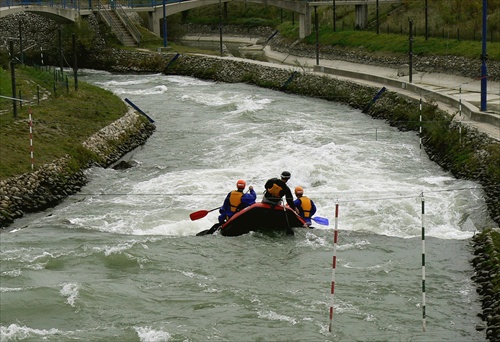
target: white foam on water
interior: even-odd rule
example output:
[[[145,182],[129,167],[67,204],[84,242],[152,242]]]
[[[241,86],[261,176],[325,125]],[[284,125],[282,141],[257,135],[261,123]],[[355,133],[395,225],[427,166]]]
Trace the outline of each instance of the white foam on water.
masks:
[[[36,329],[16,324],[11,324],[8,326],[0,325],[0,339],[2,342],[22,340],[32,338],[38,338],[41,340],[45,339],[46,337],[59,335],[63,336],[68,334],[56,328],[48,329]]]
[[[117,95],[159,95],[164,94],[168,91],[167,87],[163,85],[159,85],[151,88],[146,89],[142,89],[132,90],[125,88],[116,88],[112,91]]]
[[[60,293],[62,296],[67,298],[66,303],[73,307],[75,306],[75,302],[78,297],[79,293],[79,287],[80,287],[78,283],[63,283],[62,285],[61,283],[61,288]]]
[[[24,288],[12,288],[0,287],[0,292],[19,292],[25,290]]]
[[[291,323],[293,325],[297,324],[297,320],[294,318],[286,315],[275,313],[277,312],[266,310],[261,310],[257,312],[259,318],[265,318],[270,320],[283,321]]]
[[[146,327],[133,327],[136,332],[141,342],[166,342],[171,340],[172,336],[167,332],[159,330],[153,329],[153,328],[149,326],[144,326]]]
[[[325,101],[292,96],[285,106],[275,98],[283,95],[267,89],[252,88],[251,94],[240,91],[233,86],[184,77],[157,74],[136,79],[118,76],[104,82],[111,91],[136,92],[141,98],[141,109],[148,111],[160,111],[166,115],[157,122],[157,131],[153,137],[155,145],[148,147],[156,152],[155,169],[149,178],[142,175],[136,180],[133,173],[149,166],[137,155],[140,166],[121,179],[111,172],[98,172],[104,193],[116,193],[116,196],[95,196],[73,206],[88,214],[76,215],[69,220],[78,227],[115,233],[139,235],[169,235],[186,236],[208,228],[217,220],[217,210],[196,221],[189,221],[189,214],[199,210],[208,210],[219,207],[237,179],[245,179],[257,192],[257,201],[261,200],[265,181],[287,170],[291,172],[290,189],[300,184],[318,207],[317,215],[329,219],[331,224],[317,229],[334,229],[335,204],[339,204],[339,230],[370,231],[376,234],[405,238],[420,236],[422,230],[421,195],[425,200],[425,235],[445,239],[468,239],[474,234],[480,213],[475,213],[475,208],[484,208],[481,191],[475,183],[456,179],[431,162],[421,150],[415,133],[399,131],[348,107]],[[162,98],[147,92],[157,88],[165,92]],[[176,140],[172,135],[179,132],[187,133],[174,135],[187,146],[175,146]],[[165,157],[172,161],[171,165],[161,162]],[[322,241],[309,241],[318,245]],[[154,107],[155,100],[160,106]]]

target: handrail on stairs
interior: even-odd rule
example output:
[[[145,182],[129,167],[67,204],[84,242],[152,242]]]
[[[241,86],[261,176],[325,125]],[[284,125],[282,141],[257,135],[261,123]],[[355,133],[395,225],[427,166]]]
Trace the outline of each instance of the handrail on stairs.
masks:
[[[97,1],[97,7],[98,13],[102,19],[106,22],[113,32],[117,37],[123,46],[124,44],[124,38],[125,34],[118,24],[113,18],[110,13],[110,10],[113,6],[113,2],[107,3],[109,4],[104,5],[98,0]]]
[[[137,43],[139,45],[140,45],[142,37],[142,35],[131,20],[130,18],[123,8],[121,4],[118,3],[118,1],[114,0],[116,13],[125,26],[128,31],[132,36]]]
[[[97,1],[97,5],[98,13],[102,19],[106,22],[113,32],[118,38],[122,45],[125,45],[125,35],[126,37],[129,33],[139,46],[141,41],[142,36],[122,7],[116,0],[109,0],[107,4],[103,4],[98,0]],[[122,23],[127,31],[125,33],[121,26],[117,21],[116,17]],[[110,15],[112,10],[116,16]]]

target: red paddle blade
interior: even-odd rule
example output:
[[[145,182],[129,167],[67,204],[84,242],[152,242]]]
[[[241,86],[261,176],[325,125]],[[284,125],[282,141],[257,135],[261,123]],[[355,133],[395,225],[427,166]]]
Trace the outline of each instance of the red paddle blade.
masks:
[[[201,211],[194,212],[190,214],[190,219],[194,221],[202,218],[206,216],[209,212],[208,210],[199,210]]]

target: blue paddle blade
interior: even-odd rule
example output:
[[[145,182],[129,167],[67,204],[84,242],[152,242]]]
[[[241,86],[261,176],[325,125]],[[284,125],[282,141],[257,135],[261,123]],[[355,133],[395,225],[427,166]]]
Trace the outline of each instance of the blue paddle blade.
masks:
[[[312,217],[311,219],[317,223],[321,225],[325,225],[328,226],[329,224],[329,220],[327,218],[319,217]]]

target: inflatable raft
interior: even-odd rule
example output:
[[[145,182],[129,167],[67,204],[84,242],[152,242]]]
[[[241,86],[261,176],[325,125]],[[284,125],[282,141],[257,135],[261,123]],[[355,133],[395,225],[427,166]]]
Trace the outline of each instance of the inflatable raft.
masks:
[[[293,227],[306,227],[306,222],[291,209],[287,206],[284,207],[280,205],[271,206],[270,204],[258,202],[236,213],[226,222],[220,228],[220,234],[224,236],[237,236],[249,233],[251,231],[262,232],[266,233],[283,232],[289,235],[293,235]]]

